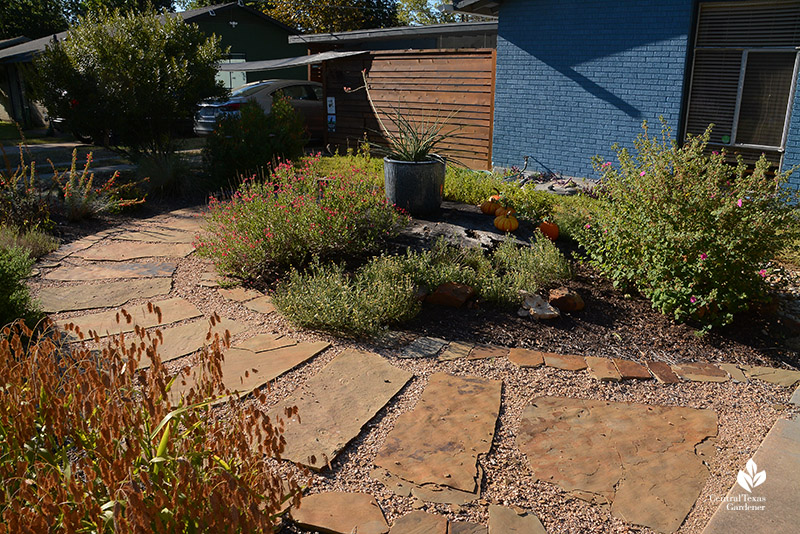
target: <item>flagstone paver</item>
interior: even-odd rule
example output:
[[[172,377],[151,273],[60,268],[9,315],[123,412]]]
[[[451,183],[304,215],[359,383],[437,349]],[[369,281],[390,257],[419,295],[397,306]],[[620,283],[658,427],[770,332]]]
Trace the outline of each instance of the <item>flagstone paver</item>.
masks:
[[[392,526],[390,530],[390,534],[448,534],[448,522],[446,518],[439,515],[435,515],[422,511],[417,510],[409,513],[397,519]]]
[[[124,316],[117,310],[113,310],[60,320],[56,323],[61,326],[71,323],[79,327],[86,336],[91,329],[101,336],[133,331],[135,325],[146,328],[161,326],[180,321],[197,318],[202,315],[195,305],[184,299],[177,297],[160,301],[152,302],[153,306],[161,310],[161,318],[157,314],[148,311],[148,305],[139,305],[126,310],[131,316],[131,322],[127,322]]]
[[[147,242],[174,243],[193,243],[195,240],[195,233],[178,229],[156,228],[149,228],[151,229],[134,230],[123,232],[115,236],[115,239],[128,241]]]
[[[525,368],[536,368],[542,366],[544,363],[544,357],[542,352],[521,348],[511,348],[509,351],[508,359],[517,366]]]
[[[415,484],[399,477],[382,468],[376,468],[370,471],[370,476],[383,484],[394,493],[401,496],[412,496],[426,502],[462,505],[475,501],[478,497],[477,493],[458,490],[445,486],[433,484]],[[479,467],[479,472],[478,479],[482,479],[482,472]]]
[[[500,406],[501,381],[472,377],[459,377],[436,372],[430,378],[428,384],[413,411],[400,415],[374,461],[375,464],[406,480],[419,484],[437,484],[476,494],[479,488],[477,457],[490,451]]]
[[[548,353],[546,351],[543,355],[545,363],[547,366],[569,371],[576,371],[586,369],[587,365],[583,357],[575,355]]]
[[[169,278],[147,278],[88,285],[87,284],[52,287],[44,287],[39,290],[36,296],[41,303],[43,311],[47,313],[55,313],[88,309],[121,306],[130,300],[137,299],[150,298],[170,293],[173,281]]]
[[[158,349],[161,360],[167,362],[195,352],[202,348],[206,343],[206,335],[210,330],[212,335],[217,334],[220,338],[224,338],[224,334],[227,330],[232,336],[244,332],[248,326],[238,321],[223,318],[213,326],[207,318],[168,328],[161,328],[163,343],[160,344]],[[145,356],[140,363],[140,367],[149,366],[150,362]]]
[[[226,388],[232,392],[244,395],[264,385],[308,360],[325,350],[330,346],[328,342],[312,342],[295,344],[270,351],[257,353],[253,351],[241,348],[230,348],[224,351],[225,358],[222,364],[223,382]],[[170,394],[174,403],[197,382],[191,374],[185,381],[176,381]],[[300,418],[305,418],[304,413]]]
[[[475,345],[474,344],[458,342],[450,342],[448,346],[439,355],[439,361],[450,361],[467,357]]]
[[[450,522],[448,528],[448,534],[488,534],[488,527],[472,522]]]
[[[72,255],[86,260],[99,261],[124,261],[152,257],[174,257],[178,258],[188,256],[195,248],[189,243],[138,243],[134,246],[128,241],[115,241],[109,244],[101,246],[95,245]]]
[[[390,531],[388,525],[378,504],[373,496],[363,493],[326,492],[303,497],[300,507],[292,509],[290,513],[293,520],[302,528],[326,533],[341,534],[386,534]]]
[[[764,472],[766,477],[763,483],[752,488],[749,492],[736,482],[724,498],[704,530],[702,534],[731,534],[735,533],[760,534],[796,533],[800,527],[800,507],[797,502],[800,491],[800,419],[778,419],[753,456],[756,473]],[[741,470],[746,473],[746,465],[741,465]]]
[[[519,512],[515,510],[504,506],[494,505],[489,505],[489,512],[488,534],[546,534],[546,531],[540,520],[532,512]]]
[[[45,275],[44,279],[62,281],[92,281],[104,279],[127,278],[171,277],[174,273],[176,265],[170,262],[161,262],[157,263],[106,263],[75,266],[63,266]]]
[[[789,387],[800,382],[800,371],[796,371],[759,366],[742,366],[743,371],[748,378],[754,378],[771,383]]]
[[[622,379],[650,380],[652,376],[646,367],[638,363],[628,360],[617,358],[612,358],[613,361]]]
[[[96,235],[88,236],[61,246],[55,251],[43,257],[43,260],[51,262],[60,261],[76,252],[86,249],[90,247],[105,237],[107,236],[105,235]]]
[[[478,360],[483,359],[498,358],[507,356],[509,352],[509,349],[504,347],[489,345],[476,345],[469,354],[468,360]]]
[[[651,361],[647,361],[646,364],[648,368],[658,382],[665,384],[674,384],[680,382],[680,378],[675,374],[670,366],[663,362]]]
[[[674,532],[681,524],[699,496],[708,475],[708,470],[694,447],[717,434],[717,417],[714,411],[677,407],[653,406],[583,399],[543,397],[535,400],[524,410],[516,443],[527,458],[534,476],[543,481],[554,483],[583,499],[611,503],[612,514],[628,522],[650,527],[661,532]]]
[[[688,363],[672,366],[673,371],[679,376],[685,380],[704,382],[724,382],[728,380],[728,374],[718,367],[712,364],[703,362],[697,362],[695,363]]]
[[[277,311],[270,297],[266,296],[263,296],[256,299],[243,302],[244,306],[253,311],[267,315]]]
[[[790,399],[790,403],[795,405],[800,406],[800,386],[798,386],[798,387],[794,392]]]
[[[255,352],[265,352],[297,344],[297,341],[287,336],[271,334],[259,334],[244,341],[234,343],[233,347],[246,349]]]
[[[289,423],[285,430],[286,447],[282,457],[320,470],[339,453],[360,431],[363,425],[368,421],[393,397],[399,392],[412,377],[411,373],[393,366],[385,359],[377,354],[346,349],[317,374],[308,379],[303,387],[281,403],[281,407],[276,413],[283,413],[283,407],[297,406],[302,419]]]
[[[735,382],[747,382],[748,380],[744,373],[737,365],[733,364],[717,364],[720,368],[730,375],[731,379]]]
[[[448,343],[444,340],[437,338],[421,337],[414,340],[402,350],[398,356],[407,359],[413,359],[435,357]]]
[[[239,287],[235,287],[233,288],[222,288],[218,290],[219,294],[224,298],[238,302],[244,302],[265,296],[264,294],[256,290]]]
[[[594,378],[601,381],[610,381],[617,382],[621,380],[621,377],[612,359],[588,356],[585,359],[590,375]]]

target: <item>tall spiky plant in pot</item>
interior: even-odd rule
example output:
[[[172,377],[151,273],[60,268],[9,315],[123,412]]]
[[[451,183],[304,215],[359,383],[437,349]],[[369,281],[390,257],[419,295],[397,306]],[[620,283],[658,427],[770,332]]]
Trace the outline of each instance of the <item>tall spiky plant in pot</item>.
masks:
[[[386,197],[389,202],[415,216],[435,213],[439,210],[442,199],[446,169],[446,159],[435,152],[437,146],[455,133],[455,128],[445,130],[449,116],[443,120],[439,118],[432,120],[413,120],[394,109],[394,115],[388,117],[393,127],[389,128],[381,117],[370,94],[370,86],[366,71],[362,71],[364,86],[355,90],[364,89],[369,103],[377,119],[387,146],[378,147],[384,154],[384,180]],[[347,93],[355,91],[346,89]]]

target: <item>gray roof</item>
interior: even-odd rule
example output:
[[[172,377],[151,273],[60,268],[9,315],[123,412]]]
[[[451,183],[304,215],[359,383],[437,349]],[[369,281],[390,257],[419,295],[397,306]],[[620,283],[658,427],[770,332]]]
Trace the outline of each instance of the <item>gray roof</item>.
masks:
[[[321,53],[288,58],[256,61],[224,64],[220,65],[219,71],[259,71],[276,70],[286,68],[315,64],[330,60],[356,55],[368,54],[368,51],[331,51]]]
[[[26,42],[30,41],[30,39],[24,36],[15,37],[1,40],[0,41],[0,50]]]
[[[490,16],[498,16],[499,6],[502,0],[453,0],[453,11]]]
[[[451,34],[457,34],[461,35],[473,33],[475,34],[497,32],[497,21],[488,22],[473,22],[440,24],[421,26],[410,26],[328,33],[299,35],[289,37],[289,44],[339,44],[413,37],[436,36]]]
[[[0,63],[9,63],[28,62],[32,60],[34,56],[43,51],[54,38],[61,40],[66,37],[67,31],[59,33],[4,48],[0,44]],[[261,12],[247,7],[239,6],[237,2],[231,2],[170,14],[182,17],[184,21],[191,22],[200,17],[208,15],[215,16],[217,11],[222,12],[234,8],[247,11],[260,17],[292,34],[298,34],[296,30],[268,16]]]

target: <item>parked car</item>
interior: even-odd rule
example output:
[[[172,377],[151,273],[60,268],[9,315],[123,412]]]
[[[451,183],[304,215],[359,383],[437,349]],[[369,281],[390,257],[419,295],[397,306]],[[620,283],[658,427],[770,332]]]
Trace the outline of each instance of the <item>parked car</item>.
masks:
[[[222,117],[238,113],[241,106],[248,101],[256,101],[268,114],[271,109],[273,95],[280,92],[290,98],[291,104],[305,120],[311,139],[321,139],[325,126],[325,111],[323,96],[322,84],[310,81],[270,79],[246,84],[233,90],[230,97],[223,101],[210,101],[201,103],[195,115],[194,132],[198,135],[208,135],[215,129],[218,122]]]

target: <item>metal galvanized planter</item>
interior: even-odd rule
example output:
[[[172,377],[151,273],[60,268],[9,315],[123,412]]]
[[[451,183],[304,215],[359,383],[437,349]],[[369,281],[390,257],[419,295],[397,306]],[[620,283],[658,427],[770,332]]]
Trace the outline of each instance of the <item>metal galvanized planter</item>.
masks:
[[[434,214],[439,210],[442,199],[446,167],[444,160],[432,158],[424,162],[413,162],[393,160],[386,157],[384,161],[385,189],[387,200],[396,206],[409,212],[412,216]]]

